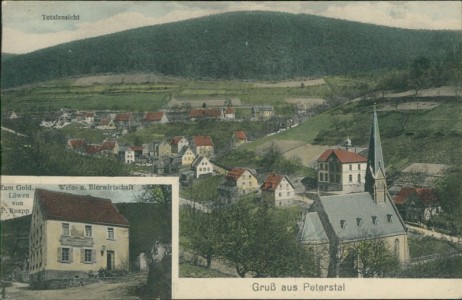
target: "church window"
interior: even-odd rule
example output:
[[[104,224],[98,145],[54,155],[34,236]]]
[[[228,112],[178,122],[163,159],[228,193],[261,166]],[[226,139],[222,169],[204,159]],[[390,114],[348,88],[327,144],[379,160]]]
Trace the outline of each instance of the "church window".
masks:
[[[400,246],[399,243],[399,239],[395,239],[394,244],[394,254],[397,256],[399,256],[399,250]]]

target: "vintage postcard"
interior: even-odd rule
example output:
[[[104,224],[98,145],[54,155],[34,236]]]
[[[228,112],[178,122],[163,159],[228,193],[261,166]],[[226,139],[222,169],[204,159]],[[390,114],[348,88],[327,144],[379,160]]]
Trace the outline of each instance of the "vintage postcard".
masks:
[[[1,136],[1,187],[2,269],[0,286],[2,298],[83,298],[88,299],[325,298],[462,298],[462,153],[460,149],[462,133],[462,2],[456,1],[2,1]]]

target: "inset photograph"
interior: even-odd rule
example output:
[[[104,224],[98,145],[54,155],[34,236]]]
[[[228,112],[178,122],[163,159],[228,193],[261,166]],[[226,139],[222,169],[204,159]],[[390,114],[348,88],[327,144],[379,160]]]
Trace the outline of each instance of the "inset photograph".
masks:
[[[2,181],[1,193],[2,213],[2,298],[23,299],[154,299],[171,297],[172,221],[172,184],[156,183],[155,178],[96,178],[78,179],[74,178],[4,177]]]

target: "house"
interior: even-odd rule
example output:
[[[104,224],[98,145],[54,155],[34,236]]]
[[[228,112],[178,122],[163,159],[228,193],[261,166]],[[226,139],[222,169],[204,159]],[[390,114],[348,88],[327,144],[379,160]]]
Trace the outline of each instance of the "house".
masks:
[[[234,146],[238,146],[247,142],[248,142],[248,139],[246,134],[245,131],[241,130],[238,130],[233,132],[232,142]]]
[[[171,141],[171,152],[173,153],[177,153],[185,147],[183,146],[189,146],[189,141],[183,136],[174,136]]]
[[[189,146],[184,146],[180,151],[177,156],[180,165],[183,166],[188,166],[192,164],[196,156],[196,154],[193,149]]]
[[[13,111],[10,115],[9,119],[17,119],[18,117],[18,115]]]
[[[235,109],[232,107],[227,107],[226,109],[225,107],[223,114],[223,118],[226,120],[235,120],[236,116],[235,115]]]
[[[154,143],[144,143],[146,144],[142,144],[142,148],[143,148],[142,152],[142,156],[145,158],[154,158],[155,156],[155,147]]]
[[[439,202],[433,189],[428,188],[402,187],[398,195],[394,198],[394,202],[404,220],[414,222],[427,222],[435,215],[442,211],[441,205]]]
[[[99,123],[97,127],[96,127],[97,129],[106,130],[115,130],[116,128],[116,126],[113,120],[109,118],[103,118]]]
[[[93,112],[89,112],[85,113],[85,122],[88,124],[93,124],[95,121],[95,113]]]
[[[135,119],[132,113],[130,112],[126,113],[120,113],[116,114],[114,118],[114,122],[117,127],[117,128],[128,129],[133,126],[133,124],[135,121]]]
[[[107,140],[104,140],[101,146],[101,150],[100,148],[101,153],[108,156],[117,155],[119,151],[119,146],[117,142],[118,141],[109,140],[105,139]]]
[[[87,144],[85,148],[85,154],[89,155],[90,156],[100,153],[101,149],[101,145],[97,144]]]
[[[197,155],[206,156],[204,157],[211,158],[214,154],[214,146],[212,140],[209,136],[193,136],[192,139],[192,145],[194,150]]]
[[[234,198],[245,195],[259,192],[259,186],[257,181],[256,172],[255,170],[244,168],[234,168],[225,174],[225,179],[221,186],[218,189],[220,194],[225,197],[230,198]]]
[[[124,162],[127,163],[133,163],[135,162],[143,156],[143,147],[141,146],[131,146],[127,147],[119,147],[119,154],[121,149],[124,150]]]
[[[169,122],[168,118],[165,112],[161,111],[157,112],[146,112],[143,119],[143,124],[153,124],[155,123],[164,124]]]
[[[213,173],[213,165],[206,157],[199,155],[198,155],[192,163],[191,166],[192,169],[195,173],[195,177],[196,179],[206,175],[212,175]]]
[[[74,151],[81,152],[85,151],[85,147],[87,146],[87,143],[85,139],[68,139],[67,145],[66,145],[68,149],[70,149]]]
[[[200,120],[219,120],[224,118],[223,111],[220,109],[192,109],[189,113],[189,118],[192,122]]]
[[[268,119],[274,116],[274,110],[273,106],[267,105],[257,105],[252,107],[252,114],[253,118],[258,119]]]
[[[155,152],[155,156],[159,158],[167,157],[171,157],[172,153],[171,148],[171,144],[164,140],[162,141],[158,141],[154,142]]]
[[[376,111],[374,109],[372,127],[369,146],[365,182],[365,192],[322,196],[317,197],[309,211],[305,214],[299,235],[299,240],[306,249],[316,257],[319,275],[331,277],[361,277],[367,270],[362,259],[365,254],[359,250],[365,245],[382,245],[397,257],[401,263],[409,262],[409,250],[407,238],[407,229],[387,189],[384,164]]]
[[[108,270],[117,269],[122,269],[129,265],[129,224],[127,220],[117,209],[110,200],[86,195],[80,195],[53,191],[42,189],[36,189],[33,202],[31,226],[29,236],[29,273],[30,287],[35,289],[48,288],[53,288],[53,282],[76,278],[87,278],[91,272],[96,273],[103,268]]]
[[[285,176],[274,173],[270,173],[266,178],[263,183],[260,187],[262,199],[262,201],[265,201],[275,206],[285,206],[290,205],[294,203],[294,199],[295,191],[294,187],[288,178]]]
[[[365,157],[348,150],[340,149],[326,149],[317,160],[318,168],[318,186],[321,191],[341,191],[344,193],[359,192],[363,192],[367,161]]]

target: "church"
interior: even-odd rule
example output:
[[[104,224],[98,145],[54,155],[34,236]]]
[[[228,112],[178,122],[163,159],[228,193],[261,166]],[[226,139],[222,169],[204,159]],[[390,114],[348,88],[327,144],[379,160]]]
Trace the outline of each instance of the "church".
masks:
[[[365,260],[361,256],[366,245],[372,250],[370,255],[382,255],[384,251],[392,254],[400,264],[409,261],[409,251],[407,237],[407,229],[395,206],[387,188],[384,162],[376,111],[374,107],[366,168],[364,187],[364,192],[349,193],[323,196],[319,195],[303,219],[299,234],[299,240],[310,253],[315,257],[318,274],[322,277],[364,277],[366,271]]]

